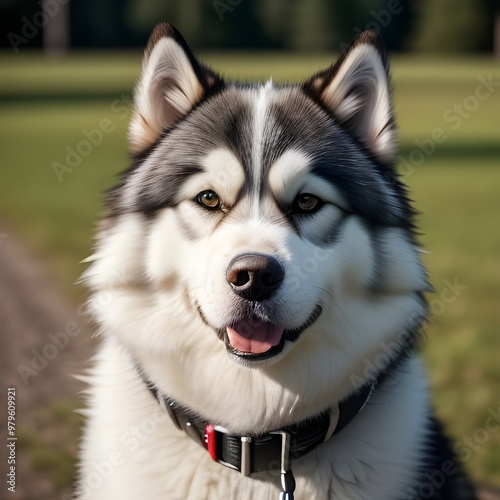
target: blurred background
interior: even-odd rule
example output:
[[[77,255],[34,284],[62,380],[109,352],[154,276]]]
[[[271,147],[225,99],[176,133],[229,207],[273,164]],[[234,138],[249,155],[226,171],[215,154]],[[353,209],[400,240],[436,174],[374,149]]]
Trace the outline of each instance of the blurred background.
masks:
[[[174,23],[203,61],[230,78],[297,82],[333,62],[348,42],[366,28],[379,29],[391,53],[395,105],[401,144],[399,160],[401,174],[411,190],[423,232],[419,240],[429,253],[423,256],[436,292],[428,296],[433,314],[422,349],[429,370],[434,404],[467,470],[478,484],[485,485],[482,498],[498,498],[493,491],[500,485],[500,2],[491,0],[349,0],[164,0],[0,0],[0,326],[2,337],[2,402],[9,386],[16,389],[17,485],[13,498],[36,499],[69,498],[75,471],[78,436],[83,417],[73,411],[82,406],[82,384],[67,374],[82,372],[93,350],[92,330],[81,311],[86,291],[75,283],[85,266],[78,263],[91,253],[93,229],[102,211],[102,195],[128,165],[126,134],[131,108],[131,92],[140,70],[141,53],[153,25],[164,20]],[[1,437],[7,431],[2,415]],[[2,449],[2,475],[6,465]]]

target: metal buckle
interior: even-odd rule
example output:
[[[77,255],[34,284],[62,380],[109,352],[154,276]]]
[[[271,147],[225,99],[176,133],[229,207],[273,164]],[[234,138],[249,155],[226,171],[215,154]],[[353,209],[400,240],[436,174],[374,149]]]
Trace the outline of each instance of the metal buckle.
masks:
[[[285,473],[289,470],[290,466],[290,458],[289,454],[290,448],[290,434],[285,431],[274,431],[269,434],[281,435],[282,440],[281,447],[281,460],[280,469],[281,475]]]
[[[250,449],[252,439],[249,437],[241,437],[241,466],[240,470],[242,475],[249,478],[251,471],[251,447]]]
[[[204,442],[207,450],[214,461],[234,470],[238,470],[236,466],[226,462],[221,459],[222,434],[228,435],[229,433],[225,427],[208,424],[205,429]],[[241,440],[240,471],[243,476],[248,477],[252,474],[252,438],[249,436],[240,437]],[[280,474],[285,474],[290,469],[290,434],[285,431],[275,431],[269,433],[272,435],[277,435],[281,437],[280,470]]]

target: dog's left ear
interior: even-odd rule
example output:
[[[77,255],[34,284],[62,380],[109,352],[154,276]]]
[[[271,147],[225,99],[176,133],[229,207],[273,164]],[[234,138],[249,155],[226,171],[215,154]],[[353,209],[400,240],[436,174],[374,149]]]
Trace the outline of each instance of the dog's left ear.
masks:
[[[156,26],[150,36],[143,58],[142,73],[134,95],[135,110],[130,125],[129,134],[131,153],[139,154],[155,143],[164,131],[168,129],[175,121],[188,113],[203,97],[215,92],[223,86],[223,80],[209,69],[196,60],[182,36],[171,24],[161,23]]]
[[[376,31],[370,30],[362,33],[351,43],[335,64],[313,76],[303,87],[305,92],[331,112],[374,156],[383,164],[390,165],[394,162],[396,154],[395,138],[396,134],[392,109],[391,88],[386,55],[382,40]]]

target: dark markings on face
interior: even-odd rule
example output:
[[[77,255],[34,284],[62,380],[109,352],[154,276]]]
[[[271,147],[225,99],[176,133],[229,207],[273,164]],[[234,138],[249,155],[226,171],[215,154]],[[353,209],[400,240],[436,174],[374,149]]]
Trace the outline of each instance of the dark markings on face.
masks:
[[[373,161],[367,151],[352,137],[324,110],[298,92],[286,89],[270,108],[277,133],[268,139],[273,141],[264,149],[267,155],[266,162],[270,164],[288,148],[295,148],[312,158],[311,171],[340,190],[348,201],[355,212],[375,225],[408,227],[408,221],[412,215],[403,186],[394,180],[394,174]]]
[[[145,158],[138,159],[128,172],[124,181],[110,196],[111,215],[131,211],[137,211],[151,215],[161,208],[177,206],[179,190],[186,179],[202,171],[202,159],[213,149],[227,148],[236,156],[244,169],[247,180],[235,205],[254,190],[253,181],[260,179],[260,196],[268,194],[266,182],[270,168],[285,151],[292,149],[300,151],[311,159],[311,171],[340,190],[348,201],[354,212],[364,218],[369,225],[412,228],[412,212],[403,186],[389,170],[373,161],[368,152],[336,122],[332,116],[309,98],[296,86],[274,87],[268,99],[260,165],[253,165],[254,113],[254,100],[248,91],[230,87],[199,105],[161,139]],[[261,169],[260,175],[252,175],[256,167]]]
[[[210,151],[220,148],[230,149],[244,166],[250,164],[248,155],[251,151],[251,108],[235,89],[229,88],[201,103],[190,113],[170,130],[166,131],[160,140],[144,154],[134,159],[130,168],[123,173],[121,182],[108,193],[107,204],[111,217],[127,212],[139,212],[152,216],[162,208],[175,206],[179,203],[178,195],[180,188],[190,176],[203,171],[201,166],[202,160]]]
[[[345,225],[348,219],[348,214],[343,214],[339,219],[331,221],[330,224],[320,233],[323,233],[323,237],[318,237],[310,236],[309,238],[314,244],[318,246],[322,246],[326,247],[335,244],[340,238]],[[297,224],[297,232],[300,236],[301,233],[299,224]],[[307,220],[303,219],[300,224],[307,224]]]

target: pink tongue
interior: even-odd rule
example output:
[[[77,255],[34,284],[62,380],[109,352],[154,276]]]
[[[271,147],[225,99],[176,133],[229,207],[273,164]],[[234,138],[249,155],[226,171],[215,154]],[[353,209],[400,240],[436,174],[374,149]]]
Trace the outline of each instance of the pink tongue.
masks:
[[[236,349],[242,352],[259,354],[269,351],[271,347],[279,344],[284,331],[283,327],[274,325],[256,320],[245,320],[239,322],[233,327],[227,327],[227,332],[230,344]]]

